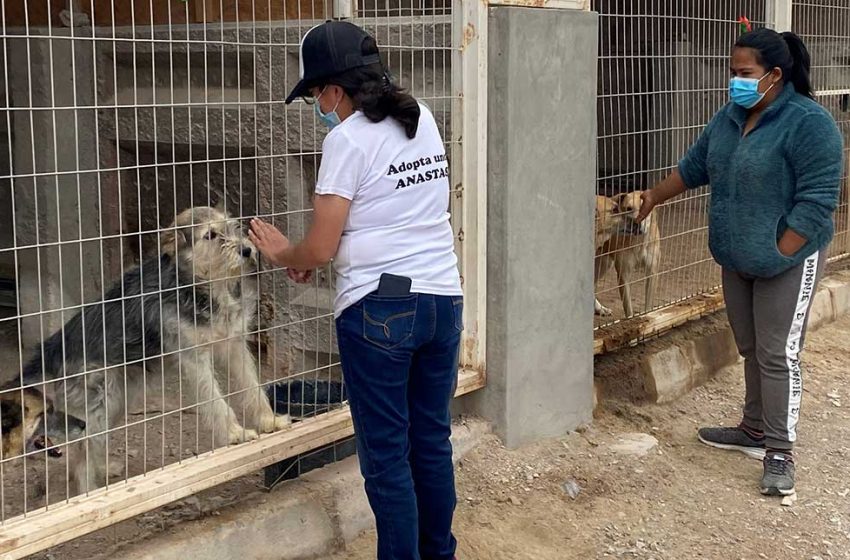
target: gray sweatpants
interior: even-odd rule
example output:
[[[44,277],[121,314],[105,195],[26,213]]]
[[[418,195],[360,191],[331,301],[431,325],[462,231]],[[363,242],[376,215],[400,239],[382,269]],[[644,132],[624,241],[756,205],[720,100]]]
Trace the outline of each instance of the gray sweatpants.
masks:
[[[802,396],[802,375],[800,357],[804,342],[809,313],[826,260],[824,251],[812,255],[801,264],[775,277],[767,279],[751,277],[723,269],[722,280],[728,318],[740,353],[745,360],[746,397],[743,412],[743,422],[751,428],[764,431],[768,448],[791,450],[796,439]]]

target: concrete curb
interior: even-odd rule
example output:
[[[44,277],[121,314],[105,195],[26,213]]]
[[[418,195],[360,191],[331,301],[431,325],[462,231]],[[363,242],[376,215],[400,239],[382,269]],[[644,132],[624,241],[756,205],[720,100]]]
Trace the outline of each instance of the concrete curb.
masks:
[[[667,403],[673,401],[706,382],[720,369],[733,365],[740,360],[731,330],[728,328],[649,355],[643,358],[638,366],[644,381],[644,386],[651,403]],[[826,277],[821,281],[810,312],[808,328],[810,332],[830,323],[850,311],[850,272],[841,271]]]
[[[189,522],[118,551],[112,557],[124,560],[185,560],[189,558],[203,558],[207,560],[307,560],[328,557],[374,525],[356,456],[306,474],[298,479],[285,482],[270,493],[257,492],[229,508],[222,510],[220,515]],[[455,463],[473,448],[490,429],[489,424],[481,420],[467,418],[453,426],[452,437]]]

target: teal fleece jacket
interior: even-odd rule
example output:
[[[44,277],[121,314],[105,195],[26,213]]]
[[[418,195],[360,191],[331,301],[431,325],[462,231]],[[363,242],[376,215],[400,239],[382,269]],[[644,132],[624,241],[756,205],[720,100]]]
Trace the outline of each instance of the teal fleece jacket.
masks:
[[[731,102],[716,113],[699,137],[679,163],[678,169],[687,187],[692,188],[710,184],[709,245],[712,255],[722,267],[756,277],[773,277],[801,263],[805,258],[827,246],[834,235],[833,214],[839,200],[843,161],[843,138],[832,116],[818,103],[796,92],[791,83],[786,83],[782,92],[763,112],[754,128],[743,137],[747,111]],[[808,240],[803,248],[788,258],[779,252],[777,242],[788,227]]]

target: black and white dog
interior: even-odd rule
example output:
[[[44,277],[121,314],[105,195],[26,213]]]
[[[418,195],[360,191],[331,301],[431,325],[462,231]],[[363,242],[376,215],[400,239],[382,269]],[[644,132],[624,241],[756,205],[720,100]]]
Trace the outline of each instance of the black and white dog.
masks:
[[[121,283],[114,285],[100,302],[88,304],[42,344],[22,373],[25,386],[54,380],[55,403],[67,403],[67,412],[86,421],[86,442],[73,445],[69,452],[72,481],[78,493],[105,485],[107,473],[106,434],[125,423],[125,403],[133,402],[143,392],[146,375],[182,377],[183,400],[194,399],[205,427],[211,430],[215,446],[242,442],[289,425],[289,415],[275,415],[264,390],[260,389],[257,365],[245,337],[256,321],[257,300],[256,277],[244,275],[258,271],[258,253],[237,221],[229,218],[221,209],[195,206],[178,215],[170,229],[162,234],[162,252],[124,273]],[[215,375],[228,375],[231,409]]]

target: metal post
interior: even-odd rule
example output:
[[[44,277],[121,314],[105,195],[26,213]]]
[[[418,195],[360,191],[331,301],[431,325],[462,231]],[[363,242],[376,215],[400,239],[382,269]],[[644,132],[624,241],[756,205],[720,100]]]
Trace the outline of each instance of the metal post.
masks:
[[[766,0],[766,21],[772,28],[779,32],[790,31],[792,26],[793,0]]]
[[[452,145],[453,187],[460,198],[460,227],[457,232],[461,271],[465,295],[465,337],[461,353],[461,366],[482,372],[485,361],[486,335],[487,193],[487,32],[488,16],[486,3],[454,0],[452,11],[454,20],[453,35],[452,85],[455,102],[453,107]]]

